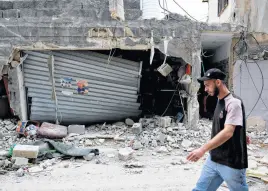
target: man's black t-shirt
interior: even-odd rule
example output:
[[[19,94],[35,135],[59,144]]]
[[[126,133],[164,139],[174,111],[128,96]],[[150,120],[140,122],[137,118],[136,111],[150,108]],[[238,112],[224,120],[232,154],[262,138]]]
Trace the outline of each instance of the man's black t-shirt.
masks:
[[[214,114],[213,120],[212,133],[211,138],[217,135],[220,131],[224,129],[224,125],[227,124],[236,126],[233,136],[230,139],[220,146],[210,151],[211,158],[214,162],[231,167],[237,169],[244,169],[248,167],[248,161],[246,139],[246,126],[245,113],[244,106],[241,99],[229,93],[225,98],[218,100],[218,102]]]

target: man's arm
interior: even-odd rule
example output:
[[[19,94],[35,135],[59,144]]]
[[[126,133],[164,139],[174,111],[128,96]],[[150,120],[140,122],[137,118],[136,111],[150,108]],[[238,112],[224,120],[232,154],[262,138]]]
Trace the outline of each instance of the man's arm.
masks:
[[[234,131],[236,127],[237,126],[227,124],[223,127],[225,128],[220,132],[213,138],[211,140],[201,147],[200,148],[193,151],[188,155],[187,160],[192,161],[196,161],[200,159],[205,153],[216,148],[220,146],[227,141],[233,136]]]

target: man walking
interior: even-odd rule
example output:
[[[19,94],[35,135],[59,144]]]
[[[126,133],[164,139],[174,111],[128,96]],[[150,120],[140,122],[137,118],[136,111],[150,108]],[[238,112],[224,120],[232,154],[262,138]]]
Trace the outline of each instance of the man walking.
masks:
[[[226,182],[230,191],[248,191],[248,186],[246,182],[246,168],[248,167],[247,144],[245,116],[244,105],[240,99],[230,93],[224,82],[226,75],[218,69],[214,68],[207,71],[204,76],[198,79],[199,83],[203,82],[205,86],[205,90],[210,96],[214,95],[218,97],[217,105],[214,113],[211,140],[201,147],[193,151],[188,155],[187,160],[197,162],[205,153],[209,151],[209,155],[202,170],[201,175],[193,191],[216,191],[223,181]]]

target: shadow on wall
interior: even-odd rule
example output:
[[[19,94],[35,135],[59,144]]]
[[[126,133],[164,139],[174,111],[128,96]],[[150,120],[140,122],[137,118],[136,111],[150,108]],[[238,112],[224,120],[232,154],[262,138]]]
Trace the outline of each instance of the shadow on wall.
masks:
[[[1,80],[0,83],[0,118],[3,118],[1,119],[5,118],[10,117],[10,109],[8,101],[8,97],[7,97],[5,88],[3,80]]]

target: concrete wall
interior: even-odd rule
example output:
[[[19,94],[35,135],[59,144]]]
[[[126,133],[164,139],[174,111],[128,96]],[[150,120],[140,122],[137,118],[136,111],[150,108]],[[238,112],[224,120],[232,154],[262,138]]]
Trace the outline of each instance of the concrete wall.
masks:
[[[258,99],[259,95],[259,93],[257,92],[251,79],[245,63],[240,61],[235,62],[233,77],[234,89],[235,94],[243,99],[246,111],[247,116],[252,109]],[[258,103],[253,111],[250,116],[261,116],[264,120],[268,121],[268,109],[265,107],[264,102],[268,107],[268,60],[263,60],[265,61],[257,61],[262,71],[264,78],[264,87],[262,95],[263,103],[262,100],[259,100]],[[256,64],[252,61],[248,61],[248,68],[258,90],[260,93],[262,86],[262,82],[261,73],[259,69]]]
[[[250,16],[250,30],[255,32],[259,32],[268,33],[268,1],[260,0],[251,0],[251,2],[250,9],[251,7]]]
[[[229,58],[230,55],[231,41],[229,41],[227,42],[216,49],[215,53],[212,60],[212,63],[219,62],[228,58]]]
[[[232,13],[235,7],[235,0],[229,0],[229,4],[220,16],[219,18],[218,15],[218,0],[209,0],[209,18],[208,22],[211,23],[226,23],[230,22],[231,16],[232,18]]]

